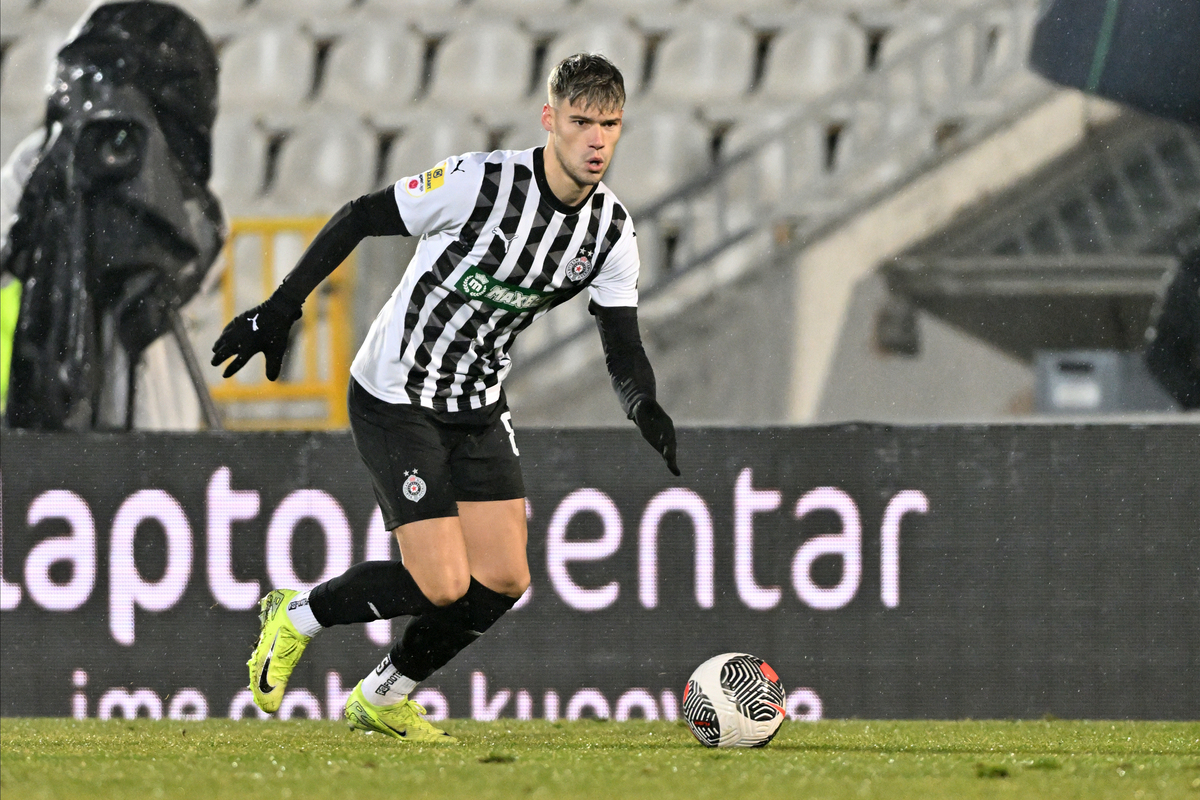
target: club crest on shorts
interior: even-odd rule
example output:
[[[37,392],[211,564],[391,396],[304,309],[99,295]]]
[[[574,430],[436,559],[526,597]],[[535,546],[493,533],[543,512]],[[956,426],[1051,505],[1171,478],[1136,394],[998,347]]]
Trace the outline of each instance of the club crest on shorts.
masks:
[[[593,250],[586,248],[582,248],[577,256],[569,261],[566,266],[566,276],[572,283],[579,283],[588,277],[592,272],[594,265],[592,258]]]
[[[414,470],[410,473],[405,471],[406,478],[402,486],[402,490],[405,497],[412,502],[417,502],[425,496],[427,488],[425,481],[417,475],[417,470]]]

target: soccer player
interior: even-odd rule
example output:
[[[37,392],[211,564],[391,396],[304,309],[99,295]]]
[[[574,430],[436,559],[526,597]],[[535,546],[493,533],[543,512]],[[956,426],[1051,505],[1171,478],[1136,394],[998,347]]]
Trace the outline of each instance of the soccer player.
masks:
[[[515,336],[554,307],[587,288],[614,388],[626,413],[676,476],[676,438],[672,420],[656,401],[654,376],[640,340],[636,314],[639,258],[632,222],[625,208],[602,182],[621,134],[625,90],[620,71],[602,55],[578,54],[561,61],[551,72],[541,121],[548,134],[544,148],[460,155],[343,206],[316,237],[270,299],[230,321],[214,346],[213,366],[236,356],[223,375],[229,377],[262,351],[269,380],[278,378],[290,331],[308,294],[367,236],[420,235],[417,250],[389,301],[379,313],[352,365],[348,401],[354,442],[370,473],[385,525],[397,535],[402,562],[367,561],[306,592],[277,588],[260,601],[260,639],[247,665],[254,702],[267,713],[278,710],[290,674],[313,636],[328,627],[408,615],[413,617],[391,652],[351,692],[344,711],[350,726],[411,741],[454,741],[424,718],[425,710],[409,698],[416,686],[491,627],[519,599],[529,585],[525,499],[518,448],[502,386]]]

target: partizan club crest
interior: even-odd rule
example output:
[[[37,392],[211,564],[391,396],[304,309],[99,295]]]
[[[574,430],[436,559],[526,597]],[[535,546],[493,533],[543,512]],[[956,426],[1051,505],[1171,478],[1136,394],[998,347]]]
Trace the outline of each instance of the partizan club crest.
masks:
[[[592,272],[594,265],[592,258],[593,252],[591,249],[583,248],[576,257],[569,261],[566,266],[566,277],[574,283],[578,283],[586,279]]]
[[[416,469],[410,473],[406,472],[406,479],[403,484],[402,489],[405,497],[411,501],[417,502],[425,496],[427,487],[425,481],[418,476]]]

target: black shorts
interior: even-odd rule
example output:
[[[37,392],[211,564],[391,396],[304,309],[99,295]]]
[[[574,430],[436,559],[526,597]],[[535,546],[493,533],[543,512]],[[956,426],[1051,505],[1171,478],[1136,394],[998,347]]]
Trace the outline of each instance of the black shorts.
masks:
[[[419,520],[458,515],[457,501],[492,501],[525,498],[518,452],[505,397],[490,407],[462,412],[439,412],[419,406],[389,403],[374,397],[351,377],[348,395],[350,423],[355,444],[371,475],[375,494],[388,530]]]

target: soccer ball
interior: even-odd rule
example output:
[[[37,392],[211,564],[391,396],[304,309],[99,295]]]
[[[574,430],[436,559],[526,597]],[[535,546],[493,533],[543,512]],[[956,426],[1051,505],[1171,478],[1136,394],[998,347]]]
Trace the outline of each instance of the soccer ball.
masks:
[[[707,747],[764,747],[774,738],[785,716],[785,691],[775,671],[762,659],[743,653],[726,653],[707,660],[694,671],[685,687],[682,706],[684,718],[696,739]]]

